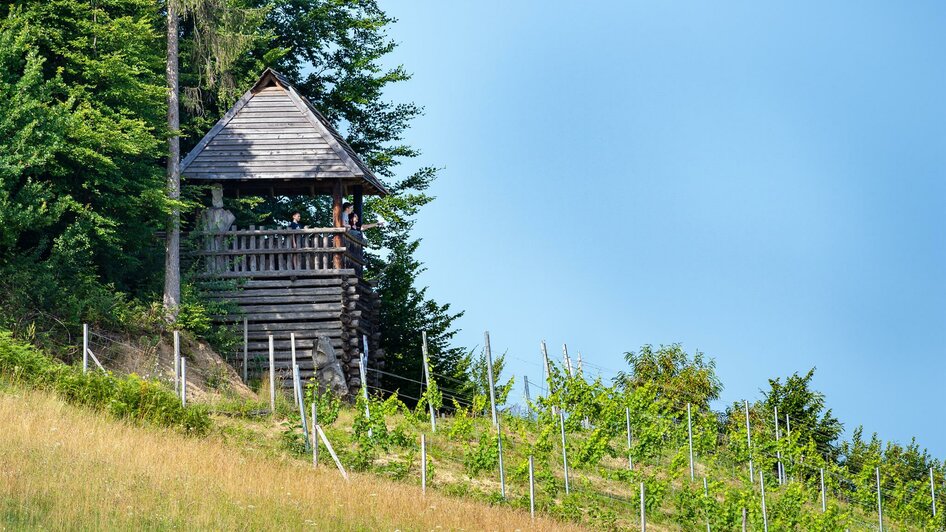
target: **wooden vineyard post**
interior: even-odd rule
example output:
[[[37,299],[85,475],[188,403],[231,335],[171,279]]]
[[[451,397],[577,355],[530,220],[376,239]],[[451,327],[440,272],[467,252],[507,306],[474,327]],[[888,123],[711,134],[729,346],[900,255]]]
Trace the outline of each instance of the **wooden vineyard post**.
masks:
[[[273,335],[269,334],[268,339],[269,365],[270,397],[270,405],[272,414],[275,415],[276,411],[275,406],[275,371],[274,350]]]
[[[427,338],[426,331],[422,331],[422,354],[425,379],[428,391],[429,391],[431,378],[430,377]],[[430,415],[432,432],[436,433],[436,415],[434,407],[428,397],[428,403]]]
[[[498,421],[495,401],[494,380],[489,333],[487,330],[484,334],[485,340],[485,346],[487,361],[487,375],[492,418],[493,425],[498,427]]]

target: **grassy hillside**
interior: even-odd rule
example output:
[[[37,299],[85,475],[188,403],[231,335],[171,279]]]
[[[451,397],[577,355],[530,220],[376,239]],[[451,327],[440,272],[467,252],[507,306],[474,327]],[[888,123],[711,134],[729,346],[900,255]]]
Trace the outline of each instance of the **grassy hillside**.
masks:
[[[541,518],[531,523],[528,513],[432,494],[422,497],[419,488],[366,475],[354,474],[350,483],[344,483],[334,469],[313,470],[305,461],[263,455],[227,444],[220,436],[194,437],[167,430],[130,424],[69,404],[53,394],[6,385],[0,394],[0,527],[12,529],[30,528],[69,529],[182,529],[227,530],[306,529],[324,530],[445,529],[491,530],[534,529],[568,529],[567,525]]]

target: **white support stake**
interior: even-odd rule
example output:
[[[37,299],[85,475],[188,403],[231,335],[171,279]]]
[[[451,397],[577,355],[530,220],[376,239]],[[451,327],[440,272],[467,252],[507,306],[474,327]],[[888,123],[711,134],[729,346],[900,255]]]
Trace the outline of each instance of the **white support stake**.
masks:
[[[824,469],[820,467],[820,480],[821,496],[821,500],[822,512],[826,514],[826,497],[824,479]]]
[[[783,485],[783,469],[781,456],[781,452],[778,446],[780,439],[779,421],[778,414],[777,405],[774,409],[775,433],[775,437],[777,446],[776,451],[777,465],[778,481],[779,485]]]
[[[304,403],[304,399],[301,382],[301,374],[298,364],[293,364],[293,378],[294,396],[299,409],[301,425],[303,432],[306,450],[308,450],[309,440],[309,434],[305,412]]]
[[[89,343],[88,324],[83,323],[83,345],[82,349],[83,357],[83,363],[82,367],[83,373],[87,373],[88,369],[88,354],[90,351],[89,347]],[[175,386],[176,384],[176,378],[175,380]]]
[[[243,358],[242,371],[243,381],[245,384],[248,380],[248,323],[246,317],[243,320]]]
[[[318,446],[319,448],[318,437],[314,428],[311,435],[312,440],[313,462],[313,467],[318,467]],[[311,404],[311,416],[312,426],[314,427],[318,426],[317,411],[317,398],[313,396],[313,400]]]
[[[932,514],[934,518],[937,516],[936,499],[936,494],[935,489],[933,468],[931,467],[929,470],[932,504]]]
[[[747,400],[744,400],[747,435],[747,450],[749,459],[749,463],[750,485],[754,484],[754,476],[752,455],[751,434],[751,430],[749,414],[749,409]]]
[[[524,382],[524,388],[525,398],[527,410],[528,420],[534,420],[532,404],[530,393],[528,376],[526,374],[523,378]]]
[[[633,471],[633,463],[631,451],[632,451],[632,445],[631,428],[629,411],[629,407],[625,407],[626,415],[627,442],[628,462],[628,469]]]
[[[181,363],[179,331],[175,330],[173,333],[173,345],[174,367],[174,384],[175,390],[179,390],[180,385]]]
[[[500,476],[501,491],[501,495],[504,500],[506,497],[506,487],[504,470],[503,459],[503,452],[501,432],[501,426],[497,423],[497,432],[498,454],[498,464]]]
[[[367,381],[366,370],[367,353],[365,350],[359,359],[359,369],[361,381],[362,394],[365,401],[365,419],[370,422],[370,412]],[[363,336],[364,349],[367,349],[367,340],[365,336]],[[368,434],[369,438],[373,436],[371,429],[369,427]]]
[[[276,412],[275,403],[275,372],[274,349],[274,343],[273,336],[269,334],[268,341],[269,363],[270,398],[271,412],[274,416]]]
[[[498,427],[498,419],[495,401],[494,380],[489,331],[484,332],[486,356],[487,358],[487,371],[488,385],[492,418],[493,425]]]
[[[882,503],[882,494],[881,489],[879,467],[876,467],[875,469],[877,488],[878,517],[879,521],[879,531],[883,532],[884,528],[883,522]]]
[[[689,403],[687,404],[688,426],[688,435],[689,457],[689,466],[690,470],[691,482],[695,480],[694,470],[693,447],[692,431],[692,427],[691,404]]]
[[[324,443],[329,453],[345,480],[349,480],[348,475],[338,458],[336,454],[320,425],[316,425],[316,430],[323,443]]]
[[[291,362],[292,368],[295,368],[297,364],[296,353],[295,332],[290,333]],[[298,395],[294,393],[294,402],[297,406],[299,404],[299,400]],[[294,379],[296,378],[294,373]]]
[[[568,469],[567,452],[565,435],[564,416],[564,412],[559,411],[561,435],[563,462],[564,475],[565,489],[566,495],[570,493],[569,488],[569,478]]]
[[[545,340],[542,340],[540,345],[543,357],[546,384],[548,388],[547,393],[548,394],[554,393],[550,370],[550,364]],[[557,415],[558,411],[557,407],[553,405],[551,408],[553,415]]]
[[[703,477],[704,491],[704,495],[707,501],[709,500],[708,487],[707,477]],[[709,512],[707,510],[706,519],[706,526],[707,532],[711,532]]]
[[[646,532],[646,522],[645,499],[645,486],[643,482],[640,482],[640,515],[641,531]]]
[[[535,517],[535,497],[534,474],[534,466],[533,457],[531,454],[529,457],[529,483],[530,505],[530,514],[532,519],[536,518]]]
[[[181,358],[181,374],[180,393],[182,405],[184,407],[186,407],[186,396],[187,374],[187,364],[185,358]]]
[[[573,374],[571,362],[567,349],[567,345],[563,343],[563,359],[568,376],[571,377]]]
[[[431,379],[430,376],[428,350],[426,331],[422,331],[422,350],[424,369],[424,373],[427,388],[429,392]],[[433,404],[428,400],[429,411],[430,415],[431,427],[433,433],[436,433],[436,413]]]
[[[768,532],[767,515],[766,504],[765,499],[764,480],[764,476],[762,471],[760,471],[761,502],[762,506],[763,522],[764,528],[764,532]]]
[[[421,453],[421,479],[422,493],[426,496],[427,474],[427,467],[426,444],[425,435],[422,433],[420,437]]]

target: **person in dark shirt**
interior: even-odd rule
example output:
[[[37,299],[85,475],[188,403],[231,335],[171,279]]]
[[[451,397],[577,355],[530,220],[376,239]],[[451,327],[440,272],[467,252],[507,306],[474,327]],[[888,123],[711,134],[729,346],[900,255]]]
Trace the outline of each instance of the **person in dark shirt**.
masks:
[[[296,211],[291,214],[291,221],[288,228],[295,230],[296,229],[302,229],[305,227],[300,223],[301,219],[301,212]]]

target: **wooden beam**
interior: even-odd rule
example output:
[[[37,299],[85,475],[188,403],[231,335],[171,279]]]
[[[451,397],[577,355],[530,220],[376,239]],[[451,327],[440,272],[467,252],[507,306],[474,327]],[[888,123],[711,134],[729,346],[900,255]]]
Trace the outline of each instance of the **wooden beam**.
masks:
[[[333,222],[335,227],[345,227],[342,217],[343,189],[341,180],[336,180],[333,184]],[[342,269],[343,263],[343,258],[341,253],[336,253],[333,258],[333,265],[335,269]],[[343,247],[341,235],[334,236],[334,247]]]

